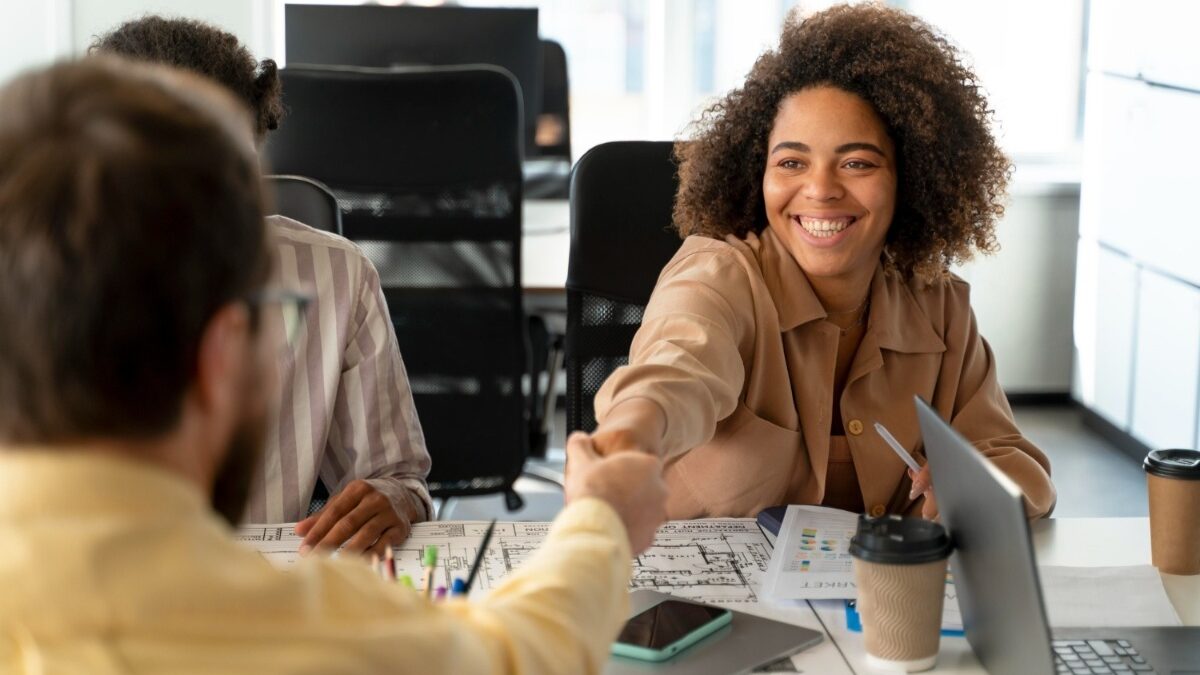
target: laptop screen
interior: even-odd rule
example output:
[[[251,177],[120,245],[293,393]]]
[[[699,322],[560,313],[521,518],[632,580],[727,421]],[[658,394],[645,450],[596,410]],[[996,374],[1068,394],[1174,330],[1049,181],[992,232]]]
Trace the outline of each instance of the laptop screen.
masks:
[[[1044,609],[1030,535],[1020,490],[1007,476],[1000,472],[920,398],[916,397],[917,412],[942,524],[946,526],[956,546],[950,561],[967,638],[980,662],[993,675],[1021,675],[1054,672],[1049,628]]]

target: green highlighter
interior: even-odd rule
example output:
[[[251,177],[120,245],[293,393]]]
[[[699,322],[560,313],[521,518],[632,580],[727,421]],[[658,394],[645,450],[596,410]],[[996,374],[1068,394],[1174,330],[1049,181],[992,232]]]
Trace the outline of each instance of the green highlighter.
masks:
[[[431,596],[435,568],[436,568],[438,556],[438,550],[436,546],[430,545],[425,547],[422,564],[425,569],[424,580],[424,591],[427,598]]]
[[[629,619],[611,648],[612,653],[619,656],[646,661],[659,662],[667,660],[732,623],[732,614],[729,610],[680,600],[664,600]]]

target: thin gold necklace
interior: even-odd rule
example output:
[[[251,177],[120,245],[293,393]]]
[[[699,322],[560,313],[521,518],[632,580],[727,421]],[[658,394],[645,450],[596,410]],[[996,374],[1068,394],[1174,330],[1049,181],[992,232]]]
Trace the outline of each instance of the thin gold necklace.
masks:
[[[867,315],[869,310],[870,298],[869,294],[860,305],[854,309],[837,312],[827,312],[827,317],[830,316],[848,314],[854,312],[860,312],[856,320],[851,324],[844,328],[833,324],[839,328],[840,337],[844,337],[853,329],[864,324]]]

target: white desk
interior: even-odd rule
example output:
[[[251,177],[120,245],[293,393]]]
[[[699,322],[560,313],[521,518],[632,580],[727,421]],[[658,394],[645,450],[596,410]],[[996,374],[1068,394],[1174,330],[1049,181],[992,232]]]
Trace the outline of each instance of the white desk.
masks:
[[[1039,565],[1106,566],[1143,565],[1150,563],[1149,523],[1147,518],[1080,518],[1040,520],[1033,525],[1034,544]],[[849,667],[856,675],[864,675],[874,672],[866,666],[862,634],[846,630],[844,609],[833,609],[831,605],[820,604],[817,611],[831,638],[845,657]],[[1200,625],[1200,575],[1188,576],[1162,575],[1165,590],[1184,625]],[[958,675],[984,673],[965,638],[942,636],[937,666],[932,672]]]
[[[561,294],[565,293],[570,245],[570,213],[568,200],[525,200],[523,204],[521,282],[526,293]]]

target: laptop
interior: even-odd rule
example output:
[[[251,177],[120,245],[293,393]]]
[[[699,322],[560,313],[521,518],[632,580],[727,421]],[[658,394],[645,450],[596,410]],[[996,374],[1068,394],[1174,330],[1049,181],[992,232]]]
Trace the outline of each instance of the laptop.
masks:
[[[941,518],[956,544],[950,563],[956,583],[966,636],[978,659],[991,675],[1150,673],[1161,675],[1200,675],[1200,627],[1115,628],[1076,628],[1051,630],[1046,617],[1030,534],[1019,488],[917,397],[916,407]]]

